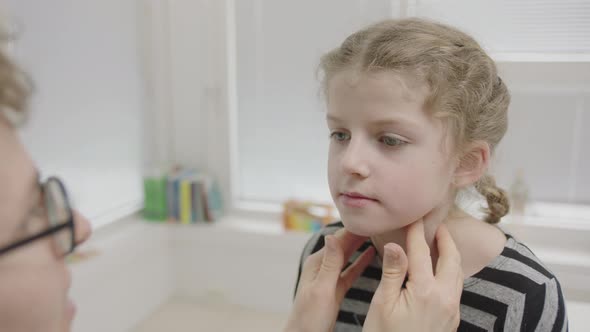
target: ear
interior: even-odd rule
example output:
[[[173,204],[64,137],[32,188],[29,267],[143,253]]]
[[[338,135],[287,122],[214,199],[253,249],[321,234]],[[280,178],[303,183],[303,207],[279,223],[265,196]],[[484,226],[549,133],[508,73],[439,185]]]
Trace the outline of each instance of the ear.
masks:
[[[473,184],[479,180],[486,172],[489,166],[490,152],[490,148],[488,142],[478,141],[470,144],[460,157],[459,162],[454,174],[454,183],[457,188],[463,188]]]

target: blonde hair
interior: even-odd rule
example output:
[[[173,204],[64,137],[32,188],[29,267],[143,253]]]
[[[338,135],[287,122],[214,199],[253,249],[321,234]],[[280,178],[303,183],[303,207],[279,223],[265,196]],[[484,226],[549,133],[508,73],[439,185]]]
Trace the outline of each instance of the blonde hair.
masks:
[[[472,37],[454,28],[438,23],[422,19],[410,18],[411,19],[388,20],[377,23],[352,34],[337,48],[322,56],[319,67],[322,78],[323,92],[327,93],[329,80],[336,74],[345,70],[354,70],[360,72],[390,71],[401,74],[407,74],[428,85],[429,93],[425,101],[425,109],[437,117],[446,119],[459,152],[470,142],[481,141],[487,142],[493,152],[507,130],[507,111],[510,100],[509,91],[498,75],[495,63]],[[506,192],[496,186],[494,178],[487,173],[475,184],[475,188],[487,201],[487,216],[484,220],[489,223],[497,223],[509,210],[509,204]]]
[[[4,49],[7,43],[15,39],[15,35],[8,30],[4,22],[0,22],[0,58],[0,114],[4,116],[13,126],[18,126],[24,122],[28,113],[28,106],[29,100],[32,90],[32,84],[29,76],[16,65],[8,55]]]

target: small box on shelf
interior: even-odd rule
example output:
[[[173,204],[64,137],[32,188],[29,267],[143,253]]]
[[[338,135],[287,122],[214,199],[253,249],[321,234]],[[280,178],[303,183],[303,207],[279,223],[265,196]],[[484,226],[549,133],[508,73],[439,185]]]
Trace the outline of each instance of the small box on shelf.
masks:
[[[283,225],[286,230],[294,230],[308,232],[317,232],[324,226],[336,220],[333,213],[334,209],[333,205],[308,201],[288,200],[283,205]]]

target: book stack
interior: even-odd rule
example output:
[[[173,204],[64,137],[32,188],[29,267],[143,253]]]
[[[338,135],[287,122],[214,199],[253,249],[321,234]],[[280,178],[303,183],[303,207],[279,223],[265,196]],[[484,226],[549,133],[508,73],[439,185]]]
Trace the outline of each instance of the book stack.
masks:
[[[201,222],[211,222],[219,219],[223,210],[223,201],[219,186],[211,175],[191,169],[177,169],[166,174],[161,174],[154,172],[144,177],[144,204],[143,215],[147,220],[156,221],[165,221],[186,224]]]

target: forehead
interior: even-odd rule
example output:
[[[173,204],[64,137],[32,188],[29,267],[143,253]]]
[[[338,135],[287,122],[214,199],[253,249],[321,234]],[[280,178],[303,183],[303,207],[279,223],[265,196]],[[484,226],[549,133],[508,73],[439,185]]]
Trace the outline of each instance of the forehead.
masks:
[[[16,130],[0,114],[0,161],[0,200],[0,239],[2,239],[15,228],[30,207],[31,194],[36,175],[36,172],[32,161],[18,138]]]
[[[333,76],[328,83],[327,98],[328,118],[335,117],[344,117],[357,123],[368,121],[403,120],[409,121],[422,127],[436,126],[434,119],[425,111],[424,104],[429,92],[428,86],[411,77],[387,71],[360,73],[352,71],[344,71]]]
[[[361,98],[371,101],[383,101],[387,102],[396,101],[422,103],[428,95],[430,90],[427,84],[408,73],[399,73],[391,71],[384,71],[363,72],[356,70],[345,70],[335,74],[328,82],[328,103],[332,98],[353,97],[356,99]]]

